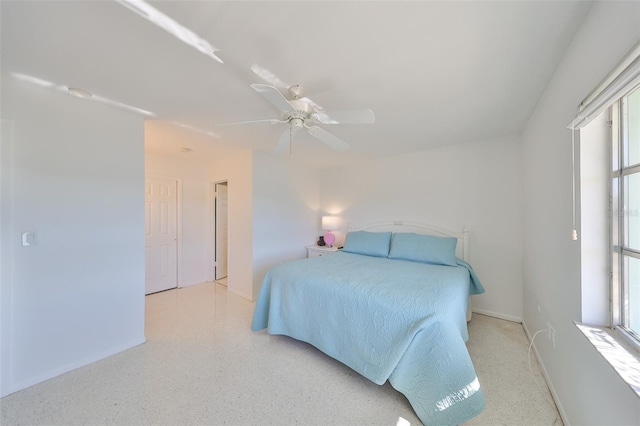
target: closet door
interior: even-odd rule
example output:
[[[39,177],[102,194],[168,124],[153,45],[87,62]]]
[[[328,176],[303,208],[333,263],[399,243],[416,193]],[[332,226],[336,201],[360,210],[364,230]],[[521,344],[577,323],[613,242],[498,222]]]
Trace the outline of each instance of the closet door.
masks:
[[[145,183],[146,258],[146,294],[153,293],[177,287],[177,182],[169,178],[151,178],[147,177]]]

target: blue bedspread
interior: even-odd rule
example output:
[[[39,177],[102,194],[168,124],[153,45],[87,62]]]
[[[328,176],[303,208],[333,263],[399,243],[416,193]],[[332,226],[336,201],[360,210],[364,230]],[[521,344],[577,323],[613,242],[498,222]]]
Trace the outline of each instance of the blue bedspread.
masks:
[[[268,327],[268,333],[286,335],[313,345],[328,355],[340,361],[375,383],[384,384],[388,379],[392,386],[406,396],[421,421],[426,424],[449,425],[458,424],[480,413],[484,409],[485,401],[465,343],[468,338],[466,315],[469,294],[477,294],[485,291],[469,265],[460,260],[458,267],[442,266],[339,252],[334,254],[280,264],[267,273],[255,308],[252,325],[254,332]]]

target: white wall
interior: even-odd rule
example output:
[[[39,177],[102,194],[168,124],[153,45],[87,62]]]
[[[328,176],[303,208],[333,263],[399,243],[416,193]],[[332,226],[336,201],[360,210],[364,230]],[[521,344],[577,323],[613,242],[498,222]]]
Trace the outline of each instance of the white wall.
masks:
[[[547,321],[556,329],[556,346],[552,347],[548,339],[536,340],[536,346],[565,421],[570,424],[582,425],[593,424],[640,424],[640,404],[636,395],[613,371],[572,323],[581,320],[580,243],[570,239],[571,223],[571,133],[565,126],[571,121],[581,100],[600,82],[640,37],[640,2],[597,2],[593,6],[565,54],[526,127],[523,136],[524,166],[524,322],[530,334],[547,327]],[[589,228],[578,229],[580,235],[587,233]]]
[[[253,227],[253,294],[257,298],[265,273],[275,264],[290,260],[306,257],[306,246],[314,243],[322,232],[320,228],[318,171],[299,165],[291,157],[255,151],[253,157],[253,206],[254,210]]]
[[[210,279],[210,270],[212,263],[208,261],[208,247],[211,237],[209,230],[210,195],[209,190],[209,162],[201,162],[189,157],[181,159],[146,153],[145,158],[145,175],[169,177],[177,179],[181,188],[178,202],[180,213],[179,221],[178,258],[178,286],[181,287],[204,282]],[[195,152],[187,155],[195,156]]]
[[[245,150],[213,163],[210,170],[210,182],[228,181],[228,281],[228,290],[250,300],[254,300],[253,287],[253,173],[253,155],[251,150]]]
[[[494,140],[473,142],[378,160],[364,161],[324,171],[321,175],[321,206],[323,211],[341,216],[343,220],[356,226],[383,220],[403,220],[434,224],[460,232],[465,225],[470,229],[470,260],[486,290],[485,294],[472,297],[474,310],[499,317],[519,321],[522,316],[522,202],[521,163],[522,159],[521,142],[518,135]]]
[[[3,358],[1,392],[7,394],[144,342],[144,193],[143,120],[136,116],[13,79],[5,74],[2,81],[2,118],[12,120],[13,139],[2,139],[3,213],[12,210],[12,223],[2,220],[2,299],[3,319],[1,341]],[[21,232],[37,232],[37,246],[21,247]],[[3,183],[10,180],[13,184],[7,187]]]
[[[228,289],[251,301],[257,298],[265,273],[273,266],[281,262],[307,256],[305,246],[313,243],[319,231],[318,196],[318,171],[296,164],[291,158],[258,151],[244,151],[214,163],[211,168],[211,182],[228,180],[229,237],[228,274]]]

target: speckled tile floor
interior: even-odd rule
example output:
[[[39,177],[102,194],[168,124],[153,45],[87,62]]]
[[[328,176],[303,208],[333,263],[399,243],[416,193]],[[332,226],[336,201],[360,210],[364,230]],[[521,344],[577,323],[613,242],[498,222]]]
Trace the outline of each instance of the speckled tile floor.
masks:
[[[0,399],[1,425],[156,425],[223,425],[395,425],[400,415],[414,426],[420,423],[406,399],[388,384],[378,386],[307,344],[284,337],[250,332],[250,324],[253,304],[228,292],[225,286],[215,283],[206,283],[147,296],[146,344],[144,344]],[[561,425],[557,411],[551,408],[533,382],[527,366],[527,339],[521,325],[476,314],[470,324],[469,349],[487,400],[487,408],[467,425]],[[542,380],[534,360],[534,377]]]

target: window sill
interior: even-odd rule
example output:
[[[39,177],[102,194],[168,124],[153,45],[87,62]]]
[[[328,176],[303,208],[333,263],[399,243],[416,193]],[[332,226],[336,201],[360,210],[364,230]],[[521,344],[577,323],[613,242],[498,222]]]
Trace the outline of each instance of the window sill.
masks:
[[[612,367],[622,379],[628,384],[638,397],[640,397],[640,355],[631,348],[629,348],[627,343],[618,338],[613,330],[607,327],[587,325],[576,322],[578,328]]]

